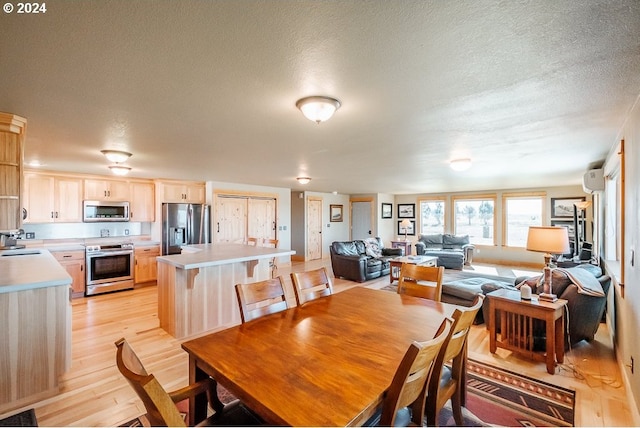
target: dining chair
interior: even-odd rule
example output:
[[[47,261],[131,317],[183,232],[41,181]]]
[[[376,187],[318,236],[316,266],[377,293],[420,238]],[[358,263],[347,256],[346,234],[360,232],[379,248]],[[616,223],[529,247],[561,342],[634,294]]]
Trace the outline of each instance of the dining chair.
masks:
[[[398,294],[405,294],[413,296],[432,300],[440,302],[442,293],[442,280],[444,272],[444,267],[438,267],[424,266],[407,263],[402,263],[397,290]]]
[[[196,421],[199,426],[224,425],[256,425],[262,423],[261,419],[237,400],[225,405],[217,398],[217,382],[210,377],[172,392],[167,392],[160,384],[153,374],[148,374],[140,360],[127,341],[123,337],[114,343],[117,349],[116,362],[118,368],[142,401],[147,412],[146,417],[152,426],[187,426],[189,422],[184,419],[176,404],[185,400],[192,400],[204,393],[208,398],[208,403],[215,412],[212,416],[201,421]],[[202,415],[207,415],[207,400],[202,400]]]
[[[293,283],[296,300],[298,306],[315,299],[333,294],[333,286],[325,267],[313,270],[302,272],[292,272],[290,275]]]
[[[435,363],[440,351],[448,336],[453,321],[449,318],[445,318],[440,326],[433,339],[423,342],[414,341],[407,350],[397,369],[393,379],[383,398],[382,411],[378,425],[385,426],[406,426],[411,423],[422,427],[425,405],[426,388],[429,380],[434,374]]]
[[[468,334],[478,311],[482,306],[484,296],[478,293],[471,307],[457,307],[452,316],[453,322],[447,338],[440,351],[435,364],[436,371],[429,381],[427,388],[427,395],[425,412],[428,426],[436,426],[439,413],[447,401],[451,398],[451,405],[455,422],[458,426],[462,426],[463,421],[462,410],[466,395],[466,377],[467,343]],[[450,367],[446,364],[450,362]]]
[[[264,238],[263,237],[262,244],[263,247],[267,247],[278,248],[278,247],[279,240],[278,239]],[[275,257],[270,260],[270,266],[269,264],[271,274],[271,278],[275,278],[277,276],[278,268],[276,263],[276,259]]]
[[[243,284],[236,284],[235,288],[242,321],[244,323],[268,314],[275,313],[287,309],[288,305],[284,289],[284,283],[282,277],[278,277],[262,281]]]

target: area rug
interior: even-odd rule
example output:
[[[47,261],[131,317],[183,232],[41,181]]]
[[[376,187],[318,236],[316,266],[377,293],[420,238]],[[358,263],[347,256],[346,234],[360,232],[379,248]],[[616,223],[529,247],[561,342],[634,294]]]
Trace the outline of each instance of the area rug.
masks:
[[[575,391],[553,385],[484,363],[469,359],[467,367],[467,409],[480,419],[489,425],[512,426],[574,426],[575,410]]]

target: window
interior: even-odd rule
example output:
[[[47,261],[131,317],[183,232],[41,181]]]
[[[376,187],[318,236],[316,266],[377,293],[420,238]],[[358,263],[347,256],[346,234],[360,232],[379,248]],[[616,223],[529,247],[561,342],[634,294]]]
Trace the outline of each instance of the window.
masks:
[[[431,199],[429,200],[419,200],[420,234],[443,234],[445,230],[445,199]]]
[[[482,245],[495,245],[495,236],[494,232],[495,226],[495,196],[481,196],[470,198],[453,198],[454,216],[454,233],[457,235],[469,235],[471,243]]]
[[[542,221],[544,209],[544,199],[546,196],[543,192],[536,194],[507,194],[503,195],[504,225],[504,244],[509,247],[516,247],[525,248],[526,246],[529,226],[542,226]]]

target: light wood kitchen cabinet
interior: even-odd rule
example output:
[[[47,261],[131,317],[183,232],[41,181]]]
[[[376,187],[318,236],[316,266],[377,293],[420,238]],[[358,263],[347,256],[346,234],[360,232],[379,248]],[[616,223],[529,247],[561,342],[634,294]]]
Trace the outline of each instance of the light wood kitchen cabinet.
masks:
[[[130,209],[131,221],[140,222],[155,222],[155,185],[151,182],[131,182],[129,191],[130,195]]]
[[[26,119],[12,114],[0,113],[0,230],[18,230],[22,224],[22,205],[21,200],[23,181],[23,155],[26,124]]]
[[[84,200],[109,201],[130,201],[129,182],[124,180],[92,179],[84,179]]]
[[[82,198],[83,180],[78,178],[31,172],[26,172],[24,178],[24,188],[23,205],[28,213],[23,223],[82,222]]]
[[[86,280],[85,263],[85,252],[81,250],[76,251],[52,251],[52,254],[66,270],[72,278],[72,297],[84,297]]]
[[[162,202],[173,203],[205,203],[206,198],[205,195],[205,183],[201,182],[161,182],[162,190]]]
[[[155,246],[141,247],[135,248],[134,255],[135,264],[134,271],[134,284],[140,284],[157,280],[157,264],[156,257],[160,256],[160,245]]]

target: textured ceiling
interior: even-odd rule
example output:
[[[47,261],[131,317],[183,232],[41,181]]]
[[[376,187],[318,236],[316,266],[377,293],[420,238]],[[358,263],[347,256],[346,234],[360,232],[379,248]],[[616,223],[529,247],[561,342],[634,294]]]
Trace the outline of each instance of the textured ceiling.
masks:
[[[637,0],[607,1],[543,0],[532,2],[508,1],[248,1],[108,1],[47,1],[45,15],[3,14],[0,18],[0,110],[25,116],[28,121],[25,161],[39,160],[47,170],[108,174],[107,162],[99,150],[113,148],[130,151],[131,176],[223,181],[343,193],[428,193],[580,184],[583,172],[604,160],[640,91],[640,4]],[[330,121],[317,125],[304,118],[294,103],[309,94],[337,97],[343,105]],[[470,156],[474,165],[464,173],[450,170],[448,160]],[[299,175],[311,176],[311,183],[303,187],[294,180]]]

